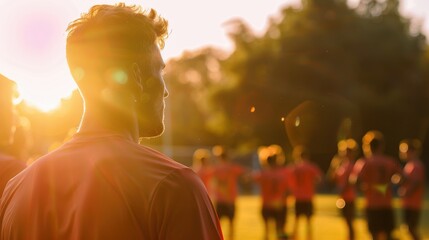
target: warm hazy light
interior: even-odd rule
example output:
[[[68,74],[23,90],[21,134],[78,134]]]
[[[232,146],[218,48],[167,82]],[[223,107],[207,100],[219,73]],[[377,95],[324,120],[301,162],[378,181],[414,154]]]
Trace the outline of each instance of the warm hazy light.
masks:
[[[68,70],[65,58],[65,30],[71,16],[71,10],[72,8],[70,4],[64,4],[59,1],[48,0],[26,1],[18,0],[0,4],[0,31],[1,35],[0,44],[0,73],[15,81],[17,84],[20,97],[30,105],[34,106],[44,111],[49,111],[59,106],[60,99],[68,96],[75,87]]]
[[[346,206],[344,205],[346,205],[344,200],[342,199],[338,199],[336,202],[336,204],[337,208],[342,209]]]
[[[118,0],[17,0],[9,1],[5,0],[0,2],[0,73],[17,82],[21,98],[27,102],[45,111],[51,110],[59,105],[61,99],[70,95],[76,87],[67,66],[65,56],[65,45],[66,29],[69,22],[75,19],[95,4],[113,4],[119,2]],[[231,1],[225,0],[211,1],[186,0],[180,1],[158,0],[143,1],[135,0],[119,0],[128,4],[143,4],[143,8],[152,7],[158,10],[162,16],[168,19],[170,24],[170,35],[165,48],[162,53],[165,59],[180,56],[185,50],[195,50],[210,45],[228,51],[232,50],[234,44],[228,39],[227,28],[225,23],[232,19],[242,18],[257,34],[263,32],[270,17],[278,15],[280,7],[291,4],[298,5],[301,0],[277,0],[255,1],[239,0]],[[418,3],[410,0],[403,0],[404,11],[409,16],[414,13],[421,18],[428,14],[426,1]],[[125,77],[121,72],[116,75],[118,81],[124,81]],[[184,11],[190,7],[196,11]],[[299,119],[295,123],[299,126]]]
[[[256,111],[256,109],[253,105],[250,110],[251,113],[252,111],[252,113]]]
[[[408,150],[408,144],[406,143],[402,143],[399,145],[399,149],[401,153],[406,153]]]
[[[152,0],[148,1],[132,0],[31,0],[19,0],[9,1],[5,0],[0,2],[0,63],[0,73],[17,82],[21,98],[30,105],[35,106],[44,111],[49,111],[59,106],[61,99],[69,96],[76,87],[66,63],[65,52],[65,44],[66,30],[68,23],[80,16],[81,12],[87,12],[90,7],[96,4],[114,4],[118,2],[141,5],[145,8],[154,8],[159,11],[162,16],[169,20],[170,30],[169,38],[162,54],[166,61],[170,58],[180,56],[185,50],[195,50],[209,45],[229,51],[234,47],[229,38],[224,23],[231,19],[241,18],[246,22],[257,32],[263,32],[270,16],[278,14],[281,5],[297,3],[301,0],[278,0],[256,1],[249,2],[245,0],[228,1],[222,0],[212,2],[193,0],[174,1],[164,0]],[[126,81],[123,74],[117,73],[117,81]],[[190,7],[196,11],[184,11]]]
[[[296,117],[295,121],[294,125],[295,123],[295,127],[301,126],[300,125],[300,121],[301,123],[300,118],[301,117]]]

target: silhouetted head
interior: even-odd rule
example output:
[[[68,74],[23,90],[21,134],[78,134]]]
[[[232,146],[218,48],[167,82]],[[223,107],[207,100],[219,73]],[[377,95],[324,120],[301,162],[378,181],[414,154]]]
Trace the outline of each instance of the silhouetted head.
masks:
[[[70,23],[67,30],[68,32],[66,48],[67,60],[72,74],[85,101],[85,109],[109,109],[111,118],[130,116],[137,116],[139,121],[139,130],[140,136],[147,137],[156,136],[162,133],[164,129],[163,119],[164,115],[164,98],[168,95],[162,75],[162,71],[165,65],[159,51],[164,45],[164,41],[167,35],[167,21],[158,15],[156,11],[152,9],[144,11],[138,6],[128,6],[121,3],[116,5],[96,5],[91,8],[88,13],[82,14],[80,18]]]
[[[305,160],[309,160],[311,156],[309,151],[306,147],[302,145],[299,145],[294,147],[292,155],[293,155],[293,160],[294,158],[295,162],[299,162]]]
[[[339,141],[337,145],[338,149],[338,155],[340,156],[350,158],[348,159],[353,160],[356,158],[358,151],[358,146],[357,142],[353,139],[349,138],[350,139],[347,139]]]
[[[261,146],[258,150],[258,155],[261,167],[269,167],[273,168],[275,167],[284,165],[285,161],[285,156],[281,146],[273,144],[267,147]]]
[[[15,89],[16,83],[0,74],[0,146],[5,146],[10,144],[12,140],[12,137],[14,125],[13,100],[13,98],[15,93]]]
[[[362,140],[362,146],[365,156],[369,156],[373,154],[379,153],[383,153],[384,151],[385,143],[383,134],[379,131],[373,130],[372,131],[368,131],[364,136]]]
[[[399,155],[401,159],[407,161],[414,158],[418,158],[420,156],[422,143],[421,142],[419,139],[405,139],[401,141],[399,145]]]
[[[227,153],[227,151],[224,146],[219,145],[215,145],[212,149],[212,154],[216,157],[222,162],[228,162],[229,160]]]
[[[193,166],[194,168],[198,168],[203,166],[207,166],[210,165],[210,156],[211,158],[210,152],[209,150],[200,148],[200,149],[195,150],[193,156]]]

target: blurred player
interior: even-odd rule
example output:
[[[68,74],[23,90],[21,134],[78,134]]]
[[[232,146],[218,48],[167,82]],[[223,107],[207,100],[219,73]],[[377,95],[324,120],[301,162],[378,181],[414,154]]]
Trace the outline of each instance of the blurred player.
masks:
[[[340,197],[337,201],[337,205],[341,210],[342,215],[347,225],[349,237],[350,240],[355,240],[355,233],[353,223],[355,216],[355,208],[356,190],[355,186],[349,182],[349,178],[354,166],[357,155],[358,150],[358,146],[355,140],[351,139],[347,139],[339,142],[338,145],[338,153],[332,160],[330,168],[328,172],[328,177],[334,181],[336,185],[339,192]]]
[[[213,155],[217,158],[219,162],[214,166],[213,176],[214,184],[214,199],[217,213],[220,219],[224,217],[228,218],[229,224],[229,239],[232,240],[234,236],[234,221],[236,209],[236,205],[235,204],[238,193],[237,184],[239,177],[243,175],[247,170],[239,165],[238,165],[231,162],[229,157],[225,148],[221,146],[214,146],[212,150]]]
[[[402,199],[403,214],[405,223],[408,227],[409,232],[414,240],[418,240],[421,239],[419,233],[419,223],[423,202],[425,183],[425,170],[420,158],[421,142],[416,139],[402,140],[399,146],[400,158],[407,162],[403,169],[402,181],[401,186],[399,189],[399,194]]]
[[[299,223],[299,219],[301,215],[305,216],[306,220],[306,229],[307,239],[312,239],[312,225],[311,220],[313,213],[313,199],[315,194],[316,186],[321,180],[322,176],[321,170],[314,164],[310,160],[310,154],[308,150],[303,146],[296,146],[293,151],[293,157],[295,162],[293,168],[292,172],[294,180],[293,181],[294,186],[293,188],[293,192],[295,199],[295,224],[293,230],[293,235],[296,239],[298,235]]]
[[[14,127],[14,119],[13,102],[12,102],[15,91],[15,83],[2,75],[0,75],[0,195],[1,195],[8,181],[26,167],[25,163],[22,161],[17,159],[10,154],[9,150],[12,144],[12,139]]]
[[[195,150],[194,154],[193,155],[193,169],[201,179],[203,182],[210,196],[212,196],[212,192],[213,192],[212,188],[213,172],[213,167],[211,163],[211,155],[209,150],[200,148],[200,149]]]
[[[273,145],[259,149],[259,159],[263,168],[262,170],[253,174],[253,178],[260,186],[262,201],[262,211],[261,211],[265,226],[265,239],[269,239],[269,221],[274,220],[276,228],[276,235],[279,238],[286,237],[285,230],[287,211],[287,195],[290,188],[291,173],[287,168],[283,167],[285,157],[281,147],[277,145]]]
[[[401,170],[396,161],[390,157],[384,154],[384,138],[381,132],[377,131],[369,131],[364,136],[362,142],[362,147],[365,157],[360,159],[356,162],[349,180],[358,185],[364,194],[366,206],[366,215],[369,232],[374,240],[385,239],[392,239],[392,232],[395,226],[395,218],[392,206],[392,181],[400,174]]]

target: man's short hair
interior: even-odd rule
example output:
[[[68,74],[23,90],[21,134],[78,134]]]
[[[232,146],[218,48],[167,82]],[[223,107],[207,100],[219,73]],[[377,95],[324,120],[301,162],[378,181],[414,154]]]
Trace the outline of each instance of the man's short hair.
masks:
[[[161,49],[164,45],[164,41],[168,34],[168,22],[163,18],[153,9],[143,10],[139,6],[133,5],[128,6],[123,3],[113,5],[96,5],[91,8],[88,13],[81,14],[81,17],[70,23],[67,29],[68,34],[67,38],[66,47],[67,60],[72,72],[78,68],[84,71],[104,70],[108,67],[125,65],[134,61],[140,56],[142,51],[146,51],[156,43]]]

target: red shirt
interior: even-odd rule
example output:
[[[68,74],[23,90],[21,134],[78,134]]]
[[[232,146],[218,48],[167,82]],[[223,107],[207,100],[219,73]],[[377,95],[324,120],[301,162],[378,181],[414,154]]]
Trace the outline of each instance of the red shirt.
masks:
[[[338,168],[335,172],[334,177],[336,183],[340,191],[340,196],[346,201],[354,201],[356,197],[356,190],[354,185],[349,183],[349,177],[353,169],[354,163],[349,160],[345,159]]]
[[[0,195],[1,195],[8,181],[24,169],[25,169],[26,165],[25,163],[19,160],[18,160],[11,156],[5,155],[0,154]]]
[[[0,239],[8,240],[25,239],[54,240],[89,239],[93,240],[120,239],[223,239],[219,222],[213,207],[202,182],[192,170],[170,159],[156,151],[138,144],[122,136],[107,133],[90,134],[78,133],[68,142],[58,149],[38,160],[9,182],[1,199],[0,212],[1,230]]]
[[[212,193],[212,188],[213,168],[211,167],[202,167],[200,168],[195,170],[197,174],[201,179],[203,181],[204,185],[209,193]]]
[[[405,191],[405,194],[402,199],[403,206],[406,208],[417,209],[421,209],[423,201],[424,190],[425,186],[425,173],[423,163],[419,160],[416,159],[408,161],[403,170],[403,174],[404,182],[402,187]]]
[[[366,206],[369,208],[380,208],[391,207],[392,201],[391,177],[395,174],[400,172],[401,170],[398,164],[390,157],[383,155],[373,155],[365,159],[359,159],[356,163],[352,172],[352,176],[357,178],[358,183],[360,184],[364,193],[366,201]]]
[[[287,191],[290,189],[290,185],[291,171],[285,168],[268,168],[270,169],[263,170],[253,175],[254,180],[258,182],[260,186],[261,190],[261,194],[263,206],[271,207],[275,208],[285,206],[286,202]]]
[[[307,161],[301,161],[297,162],[293,168],[294,185],[294,195],[296,200],[301,201],[311,201],[315,193],[315,186],[320,179],[322,174],[319,168],[314,164]]]
[[[238,177],[244,173],[245,169],[238,165],[230,163],[222,163],[222,162],[214,167],[213,175],[214,183],[214,193],[215,201],[218,202],[233,204],[238,196],[237,183]]]

